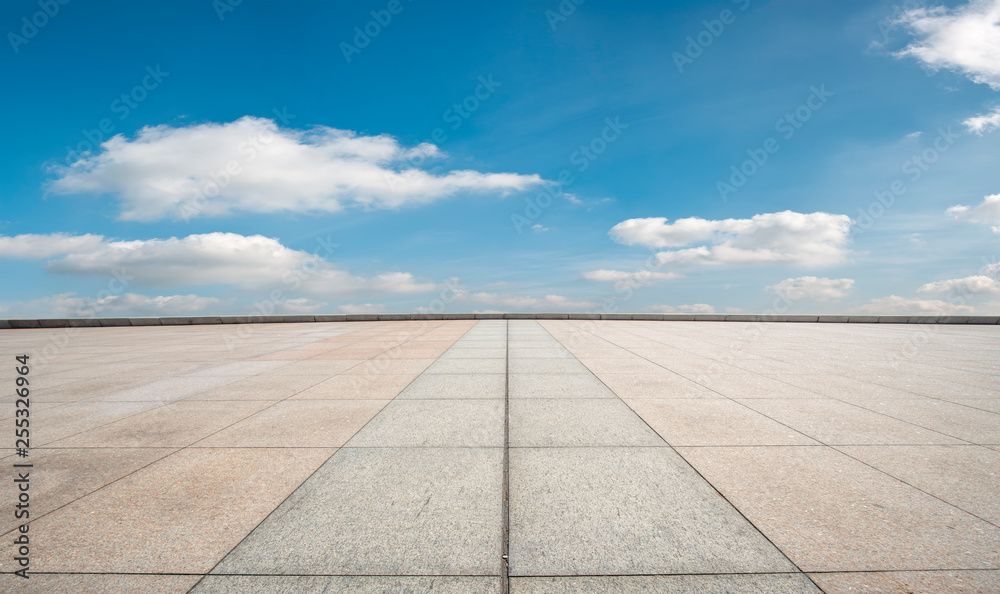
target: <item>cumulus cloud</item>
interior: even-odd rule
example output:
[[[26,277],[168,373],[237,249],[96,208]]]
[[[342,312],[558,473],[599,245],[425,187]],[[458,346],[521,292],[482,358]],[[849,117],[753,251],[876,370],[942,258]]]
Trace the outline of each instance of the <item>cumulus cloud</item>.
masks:
[[[993,194],[995,195],[986,196],[981,204],[975,206],[957,205],[947,209],[946,213],[958,218],[965,218],[973,222],[982,223],[993,225],[992,230],[996,233],[1000,233],[1000,194]]]
[[[127,316],[138,316],[153,317],[202,313],[209,308],[218,308],[227,302],[216,298],[193,295],[149,296],[132,293],[108,296],[98,299],[90,297],[79,297],[74,293],[64,293],[20,304],[18,308],[25,315],[37,315],[46,317],[61,318],[99,317],[111,314]]]
[[[1000,90],[1000,0],[971,0],[967,4],[951,9],[943,7],[914,9],[905,12],[900,20],[913,34],[916,40],[895,55],[901,57],[914,57],[931,70],[946,69],[962,73],[975,83],[987,85],[996,90]]]
[[[703,314],[708,314],[715,313],[715,308],[708,304],[692,304],[688,305],[680,305],[676,306],[664,305],[654,305],[643,308],[643,311],[654,313],[680,313]]]
[[[48,187],[55,194],[112,194],[121,201],[123,220],[144,221],[226,215],[233,212],[337,212],[348,207],[391,209],[431,202],[460,193],[509,193],[545,183],[539,176],[459,170],[436,174],[419,168],[423,161],[444,156],[436,146],[427,143],[408,148],[389,135],[365,136],[352,131],[321,127],[308,130],[280,129],[273,120],[248,116],[227,124],[206,123],[176,128],[164,125],[142,128],[132,140],[118,134],[102,144],[97,153],[84,155],[68,167],[56,166],[57,177]]]
[[[177,238],[124,241],[102,240],[95,244],[89,241],[79,250],[46,262],[45,269],[50,272],[83,277],[118,278],[130,286],[229,285],[248,290],[282,289],[316,295],[338,295],[368,292],[381,293],[417,293],[433,291],[437,284],[417,281],[412,274],[404,272],[386,272],[370,277],[362,277],[337,268],[329,261],[304,251],[291,249],[272,238],[218,232]]]
[[[980,135],[997,130],[1000,126],[1000,107],[997,107],[990,113],[983,115],[978,115],[964,120],[963,124],[969,132]]]
[[[670,280],[683,278],[683,275],[672,272],[657,272],[644,270],[640,270],[631,272],[607,269],[600,269],[582,273],[583,280],[605,282],[626,283],[632,287],[647,285],[657,281]]]
[[[956,279],[952,279],[928,283],[923,285],[917,289],[917,293],[950,293],[963,295],[974,294],[1000,294],[1000,281],[988,276],[979,275]]]
[[[316,313],[325,307],[328,303],[313,300],[306,298],[291,298],[283,301],[277,304],[276,309],[282,314],[307,314]]]
[[[531,310],[551,312],[577,311],[597,308],[599,303],[580,300],[573,300],[567,297],[553,294],[542,297],[520,296],[512,294],[503,294],[483,292],[458,292],[456,300],[495,306],[505,308],[501,310],[491,310],[492,312],[505,311],[522,311]]]
[[[766,290],[789,300],[798,300],[808,298],[824,301],[831,299],[841,299],[853,291],[855,281],[851,279],[832,279],[823,277],[805,276],[803,277],[786,279],[775,285],[766,287]]]
[[[88,234],[75,236],[61,233],[53,234],[28,234],[6,237],[0,237],[0,258],[39,259],[81,251],[93,250],[99,246],[104,240],[103,236]]]
[[[853,309],[851,313],[882,315],[910,314],[919,315],[941,315],[970,314],[974,313],[974,308],[970,306],[954,304],[939,300],[910,299],[894,295],[886,297],[875,299],[864,305]]]
[[[671,224],[663,217],[631,219],[614,226],[608,234],[618,243],[656,248],[681,247],[697,244],[708,244],[684,249],[659,252],[656,256],[658,264],[699,265],[741,265],[770,264],[811,267],[832,265],[843,262],[848,254],[846,247],[852,222],[848,216],[818,212],[807,214],[785,211],[755,215],[748,219],[707,220],[696,217],[676,220]]]
[[[363,303],[365,304],[347,304],[339,306],[338,309],[341,313],[348,314],[370,314],[381,313],[385,311],[385,306],[381,304]]]

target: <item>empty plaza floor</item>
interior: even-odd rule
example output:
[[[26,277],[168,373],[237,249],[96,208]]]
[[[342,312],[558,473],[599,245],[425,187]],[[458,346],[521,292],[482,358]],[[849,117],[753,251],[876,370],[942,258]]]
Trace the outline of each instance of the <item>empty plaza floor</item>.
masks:
[[[0,426],[3,484],[0,494],[0,591],[9,592],[668,592],[1000,592],[1000,328],[989,326],[548,320],[413,321],[0,330]],[[18,487],[15,463],[30,466],[29,581],[15,576]],[[27,456],[15,456],[17,355],[30,354],[30,447]]]

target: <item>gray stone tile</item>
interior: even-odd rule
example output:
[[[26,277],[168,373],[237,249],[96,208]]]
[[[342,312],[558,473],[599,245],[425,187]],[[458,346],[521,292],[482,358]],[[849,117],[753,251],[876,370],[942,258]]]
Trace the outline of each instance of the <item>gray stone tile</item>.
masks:
[[[778,572],[795,570],[791,563],[674,452],[667,448],[540,448],[510,450],[510,559],[512,576],[551,575]]]
[[[638,592],[720,594],[740,593],[745,594],[808,594],[821,592],[803,573],[787,574],[721,575],[624,576],[550,577],[511,578],[510,588],[511,594],[563,594],[586,593],[628,594]]]
[[[589,373],[581,374],[558,374],[550,375],[540,374],[510,374],[509,379],[509,395],[510,399],[523,398],[567,398],[576,399],[599,398],[616,398],[615,394],[593,375]]]
[[[206,576],[191,593],[196,594],[216,594],[258,592],[266,592],[272,594],[299,594],[303,592],[331,594],[346,593],[395,593],[404,592],[410,594],[497,594],[500,590],[500,577],[440,577],[354,576]]]
[[[589,369],[576,359],[566,360],[562,359],[511,358],[510,362],[509,373],[514,374],[590,374]]]
[[[424,372],[428,374],[454,374],[458,373],[473,374],[506,373],[506,361],[503,359],[439,359],[428,367]]]
[[[453,347],[441,355],[440,358],[445,360],[454,359],[506,359],[507,354],[507,350],[502,340],[499,347],[489,346],[491,347],[475,348]]]
[[[369,449],[342,448],[220,563],[213,574],[438,575],[493,575],[498,573],[501,533],[502,448],[427,448]]]
[[[503,447],[504,404],[502,400],[468,399],[444,400],[395,400],[388,405],[347,443],[344,447]]]
[[[510,359],[575,359],[572,353],[566,349],[561,347],[557,348],[553,347],[533,348],[527,349],[514,346],[511,350],[510,355]]]
[[[504,374],[422,374],[396,397],[402,399],[504,399],[506,380]]]
[[[620,399],[518,399],[510,402],[510,447],[578,446],[640,446],[665,447],[666,443],[652,430]]]

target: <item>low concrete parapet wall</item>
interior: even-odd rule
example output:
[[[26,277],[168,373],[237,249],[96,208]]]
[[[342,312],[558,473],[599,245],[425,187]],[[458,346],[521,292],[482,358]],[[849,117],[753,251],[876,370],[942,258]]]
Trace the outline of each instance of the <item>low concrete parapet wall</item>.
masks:
[[[924,316],[786,315],[714,314],[623,314],[565,313],[507,313],[467,314],[452,313],[448,314],[361,314],[339,315],[203,316],[168,317],[38,319],[14,319],[0,320],[0,329],[38,329],[90,327],[164,326],[187,325],[284,323],[314,323],[376,321],[458,320],[512,319],[517,320],[595,320],[688,321],[814,323],[869,323],[999,325],[1000,316]]]

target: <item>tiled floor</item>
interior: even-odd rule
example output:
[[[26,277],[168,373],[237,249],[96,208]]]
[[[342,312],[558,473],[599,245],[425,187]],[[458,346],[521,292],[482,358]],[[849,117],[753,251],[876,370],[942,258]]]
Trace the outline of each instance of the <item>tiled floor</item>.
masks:
[[[1000,592],[1000,330],[992,327],[787,323],[483,320],[193,326],[0,331],[0,423],[9,425],[9,444],[0,444],[5,476],[0,495],[3,558],[0,591],[51,592],[894,592]],[[31,468],[30,581],[14,576],[14,464],[28,461]],[[31,449],[28,458],[14,457],[14,355],[31,354]]]

